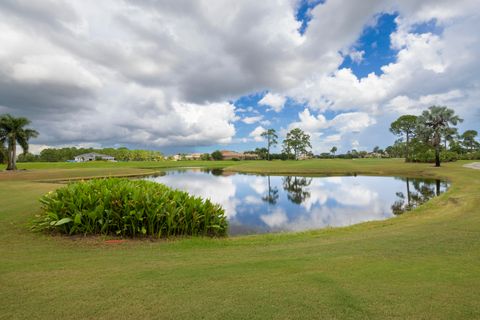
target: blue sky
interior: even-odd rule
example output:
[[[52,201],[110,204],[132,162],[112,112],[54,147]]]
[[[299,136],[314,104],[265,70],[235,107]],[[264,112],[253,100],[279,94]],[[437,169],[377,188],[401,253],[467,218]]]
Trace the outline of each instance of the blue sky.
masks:
[[[391,48],[390,37],[391,33],[396,31],[396,27],[395,18],[399,15],[395,14],[385,14],[381,14],[376,17],[376,23],[372,26],[368,26],[363,30],[362,34],[352,47],[358,52],[364,52],[362,61],[357,62],[352,60],[348,55],[339,67],[340,68],[350,68],[358,78],[362,78],[373,72],[378,75],[383,74],[381,67],[395,61],[397,52],[398,51]]]
[[[288,130],[298,127],[310,134],[314,153],[328,152],[333,145],[343,152],[353,149],[370,150],[375,146],[386,147],[397,138],[388,132],[389,124],[402,114],[418,114],[432,104],[448,105],[465,120],[459,130],[480,128],[480,79],[480,36],[474,30],[480,29],[480,4],[470,0],[455,2],[440,0],[365,1],[331,0],[264,1],[248,0],[232,3],[226,0],[167,2],[104,0],[101,5],[96,1],[59,0],[55,6],[35,6],[28,2],[0,3],[0,73],[0,112],[29,117],[41,136],[32,141],[32,151],[37,152],[48,147],[75,146],[148,148],[170,154],[180,152],[210,152],[217,149],[250,150],[265,144],[258,135],[262,128],[276,128],[281,140]]]

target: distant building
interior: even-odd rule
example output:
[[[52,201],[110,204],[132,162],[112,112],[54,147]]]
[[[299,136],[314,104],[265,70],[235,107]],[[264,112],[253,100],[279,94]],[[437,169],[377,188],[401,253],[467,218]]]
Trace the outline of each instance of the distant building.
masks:
[[[256,160],[260,159],[259,155],[255,153],[243,153],[244,159],[247,160]]]
[[[240,159],[244,159],[244,157],[243,153],[239,153],[234,151],[225,150],[221,150],[223,151],[220,151],[222,155],[224,161],[225,160]]]
[[[254,153],[241,153],[233,151],[225,150],[223,150],[219,152],[222,154],[223,160],[230,160],[234,159],[245,160],[253,160],[260,159],[258,155]],[[177,154],[172,156],[171,159],[175,161],[184,160],[201,160],[204,154],[200,153],[193,153],[191,154]]]
[[[112,156],[96,153],[85,153],[87,154],[82,154],[75,157],[74,160],[76,162],[85,162],[98,160],[115,161],[115,158]]]
[[[172,156],[172,160],[177,161],[181,160],[182,159],[182,155],[178,154]]]
[[[254,160],[259,159],[259,156],[257,154],[253,153],[241,153],[233,151],[226,150],[223,150],[219,152],[221,152],[223,159],[224,160],[230,160],[234,159],[245,160]]]
[[[313,157],[313,155],[309,153],[305,154],[300,154],[297,159],[298,160],[303,160],[312,159]]]
[[[185,160],[200,160],[202,155],[201,153],[193,153],[191,154],[177,154],[172,156],[172,160],[176,161]]]
[[[185,155],[185,159],[188,160],[200,160],[202,155],[201,153],[191,153],[193,154],[189,154]]]

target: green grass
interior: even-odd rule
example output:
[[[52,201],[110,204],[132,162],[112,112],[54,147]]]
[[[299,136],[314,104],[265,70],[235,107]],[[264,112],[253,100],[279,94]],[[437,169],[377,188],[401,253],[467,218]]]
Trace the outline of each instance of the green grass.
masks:
[[[38,197],[56,188],[57,184],[34,181],[105,175],[125,175],[150,172],[171,163],[88,164],[70,168],[46,164],[28,164],[30,170],[13,174],[0,172],[0,318],[9,319],[35,318],[102,319],[160,318],[165,319],[303,319],[307,318],[340,319],[480,319],[480,171],[461,167],[465,162],[448,163],[437,169],[427,164],[406,164],[399,160],[311,160],[313,161],[227,163],[229,170],[278,173],[342,174],[346,173],[440,177],[448,179],[453,183],[449,191],[410,213],[389,220],[366,223],[344,228],[321,230],[303,233],[255,236],[223,239],[192,238],[163,241],[128,241],[117,245],[106,244],[103,238],[76,238],[54,237],[30,232],[26,224],[39,209]],[[196,162],[177,163],[190,166]]]

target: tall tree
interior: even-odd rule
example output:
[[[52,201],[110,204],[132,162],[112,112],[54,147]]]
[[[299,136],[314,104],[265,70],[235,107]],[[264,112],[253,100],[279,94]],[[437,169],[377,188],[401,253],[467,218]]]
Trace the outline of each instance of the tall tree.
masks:
[[[286,138],[283,142],[284,150],[287,154],[291,154],[293,150],[294,159],[298,159],[301,154],[305,154],[308,152],[308,148],[312,148],[310,141],[310,136],[300,129],[296,128],[291,130],[291,131],[287,133]]]
[[[390,130],[393,134],[400,136],[405,136],[406,140],[405,151],[405,161],[408,161],[409,157],[409,144],[410,140],[414,135],[417,124],[417,116],[411,115],[402,115],[398,119],[391,123]]]
[[[32,122],[26,118],[22,117],[16,118],[8,114],[0,116],[0,144],[4,144],[7,143],[7,162],[8,160],[7,170],[17,170],[16,164],[17,152],[16,150],[17,146],[17,142],[20,145],[24,153],[27,153],[29,145],[28,142],[30,138],[38,137],[38,132],[32,129],[24,128]]]
[[[462,145],[470,152],[474,151],[474,149],[479,148],[480,144],[480,143],[475,140],[475,139],[478,134],[479,133],[475,130],[466,130],[461,136],[462,141]]]
[[[440,150],[442,138],[451,126],[454,126],[463,121],[463,119],[459,118],[452,109],[450,109],[445,106],[432,106],[427,110],[426,110],[418,117],[417,122],[418,125],[417,130],[418,134],[427,142],[431,144],[435,149],[435,166],[440,168]]]
[[[271,128],[261,133],[261,136],[266,138],[267,140],[267,160],[270,160],[270,147],[277,144],[278,143],[277,141],[278,137],[276,133],[275,129]]]
[[[335,156],[335,154],[337,151],[338,150],[336,146],[333,146],[330,151],[330,152],[333,156],[334,158]]]

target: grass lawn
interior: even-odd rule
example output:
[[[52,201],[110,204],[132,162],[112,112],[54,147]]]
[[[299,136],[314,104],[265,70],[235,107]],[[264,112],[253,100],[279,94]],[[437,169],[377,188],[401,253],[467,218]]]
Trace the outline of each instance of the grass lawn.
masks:
[[[151,172],[167,166],[210,165],[214,162],[102,163],[73,164],[67,163],[20,164],[26,171],[15,173],[0,172],[0,319],[233,319],[389,319],[480,319],[480,171],[461,167],[465,162],[448,163],[437,169],[428,164],[406,164],[399,160],[310,160],[306,161],[224,162],[218,166],[229,166],[228,170],[269,173],[342,174],[367,174],[442,177],[452,181],[451,190],[410,213],[389,220],[365,223],[349,227],[292,234],[265,235],[222,239],[197,238],[158,241],[132,240],[119,244],[106,244],[103,238],[78,238],[56,237],[30,232],[26,225],[39,209],[38,197],[59,186],[49,179],[61,179],[108,175],[127,175]]]

